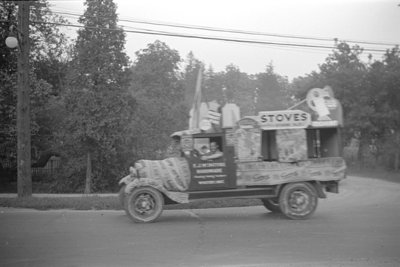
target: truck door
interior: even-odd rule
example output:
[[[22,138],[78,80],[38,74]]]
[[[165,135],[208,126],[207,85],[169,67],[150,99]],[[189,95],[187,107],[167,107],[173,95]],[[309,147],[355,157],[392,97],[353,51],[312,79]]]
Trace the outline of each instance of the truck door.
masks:
[[[199,134],[197,135],[193,135],[193,151],[192,155],[189,159],[189,164],[191,172],[191,180],[189,188],[189,191],[215,190],[224,189],[235,188],[236,184],[236,166],[234,160],[234,151],[233,147],[226,147],[223,134]],[[213,154],[210,150],[215,143],[218,147],[223,156],[213,159],[205,159],[204,155],[209,155]]]

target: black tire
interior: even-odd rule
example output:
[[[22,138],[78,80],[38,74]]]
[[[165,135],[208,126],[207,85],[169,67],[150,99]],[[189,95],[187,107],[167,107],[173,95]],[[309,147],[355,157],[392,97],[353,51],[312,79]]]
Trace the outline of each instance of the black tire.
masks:
[[[146,223],[155,221],[161,214],[163,210],[164,203],[164,199],[161,193],[157,190],[151,187],[140,187],[135,189],[126,197],[125,202],[125,210],[129,217],[135,222],[139,222]]]
[[[306,219],[310,217],[315,211],[317,207],[318,203],[318,198],[317,193],[315,189],[311,184],[304,182],[298,183],[291,183],[284,186],[280,194],[279,201],[280,208],[283,214],[287,217],[291,219],[297,220]]]
[[[279,203],[279,199],[277,198],[267,198],[265,199],[261,199],[262,202],[265,208],[270,211],[276,213],[281,213],[281,211]]]
[[[118,195],[120,204],[123,209],[125,208],[125,201],[126,197],[125,190],[126,186],[124,183],[123,187],[122,185],[119,191],[119,194]]]

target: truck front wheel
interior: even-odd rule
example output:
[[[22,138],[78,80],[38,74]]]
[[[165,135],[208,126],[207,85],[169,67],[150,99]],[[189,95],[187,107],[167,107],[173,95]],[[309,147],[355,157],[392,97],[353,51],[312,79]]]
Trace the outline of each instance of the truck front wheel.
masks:
[[[284,186],[280,194],[279,201],[280,208],[283,214],[287,217],[291,219],[306,219],[310,217],[315,211],[318,203],[318,198],[317,193],[314,187],[310,184],[305,182],[299,183],[291,183]]]
[[[133,190],[127,197],[125,203],[126,207],[126,211],[129,217],[135,222],[152,222],[156,220],[161,214],[163,210],[164,199],[161,193],[157,190],[151,187],[140,187]]]

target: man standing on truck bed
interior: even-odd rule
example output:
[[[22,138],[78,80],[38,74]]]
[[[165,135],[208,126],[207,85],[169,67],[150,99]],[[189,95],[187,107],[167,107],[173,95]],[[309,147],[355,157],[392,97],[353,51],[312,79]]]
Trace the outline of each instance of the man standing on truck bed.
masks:
[[[205,155],[201,156],[201,160],[211,160],[219,158],[223,156],[223,154],[219,149],[218,144],[215,142],[211,142],[210,145],[210,152],[206,153]]]

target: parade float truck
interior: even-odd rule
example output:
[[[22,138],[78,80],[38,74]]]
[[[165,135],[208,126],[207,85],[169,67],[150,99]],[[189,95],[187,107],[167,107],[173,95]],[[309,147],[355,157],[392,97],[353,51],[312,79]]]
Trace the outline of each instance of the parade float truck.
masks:
[[[278,111],[263,111],[254,116],[246,116],[236,120],[239,111],[226,104],[220,111],[220,117],[215,111],[209,112],[213,118],[207,117],[201,121],[200,129],[195,129],[176,132],[172,136],[179,144],[182,155],[161,160],[138,160],[130,170],[130,174],[120,180],[120,199],[128,216],[135,222],[152,222],[160,216],[165,205],[198,201],[239,198],[260,199],[265,208],[272,212],[279,212],[291,219],[308,219],[317,208],[318,198],[326,198],[326,192],[338,193],[339,182],[346,177],[346,164],[341,155],[341,130],[343,126],[341,105],[333,96],[332,90],[328,87],[321,89],[315,88],[308,91],[307,98],[291,109]],[[208,149],[211,143],[216,143],[222,153],[221,157],[205,161],[200,152]]]

